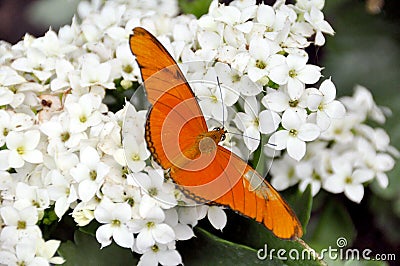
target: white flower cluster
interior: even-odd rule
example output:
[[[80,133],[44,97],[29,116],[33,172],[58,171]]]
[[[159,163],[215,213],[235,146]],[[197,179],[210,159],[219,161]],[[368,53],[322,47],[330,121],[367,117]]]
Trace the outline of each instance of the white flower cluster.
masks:
[[[384,188],[388,187],[388,178],[385,172],[390,171],[394,166],[395,162],[393,158],[399,156],[398,151],[390,145],[390,140],[386,131],[381,128],[374,128],[364,123],[367,119],[381,124],[385,122],[384,110],[378,107],[374,102],[371,93],[365,88],[361,86],[356,86],[354,96],[339,99],[346,106],[347,112],[343,119],[334,119],[328,129],[323,132],[318,140],[310,144],[304,159],[299,163],[286,154],[273,162],[271,170],[272,179],[271,184],[280,191],[298,183],[300,190],[304,190],[311,183],[312,194],[316,195],[321,188],[333,193],[344,193],[351,201],[360,202],[364,195],[364,183],[369,183],[375,178],[380,186]]]
[[[363,124],[367,117],[384,120],[384,116],[365,89],[359,89],[354,97],[336,101],[336,87],[328,78],[318,88],[305,88],[321,79],[321,68],[307,63],[308,57],[304,49],[313,37],[316,45],[324,45],[323,33],[334,34],[322,15],[323,0],[298,0],[294,6],[278,1],[273,7],[255,4],[255,0],[235,1],[228,6],[212,3],[208,14],[197,20],[192,16],[177,16],[177,2],[173,0],[153,1],[132,1],[124,0],[80,2],[78,10],[81,22],[76,19],[57,33],[51,30],[38,39],[28,35],[16,45],[0,42],[0,223],[0,264],[61,264],[63,259],[54,255],[61,242],[52,240],[44,241],[37,223],[43,219],[46,210],[53,208],[59,220],[72,208],[72,217],[79,226],[84,226],[95,220],[101,224],[95,235],[102,248],[114,242],[141,255],[141,265],[176,265],[183,262],[175,247],[176,241],[194,237],[193,228],[206,215],[215,228],[222,229],[226,222],[225,213],[218,207],[198,206],[186,207],[192,203],[178,191],[170,181],[165,181],[163,170],[151,163],[144,139],[145,110],[137,110],[128,103],[124,109],[116,113],[109,112],[103,101],[107,90],[116,88],[114,81],[122,78],[121,87],[128,88],[140,78],[139,70],[129,49],[128,38],[135,26],[142,26],[154,33],[179,62],[199,62],[186,65],[187,80],[221,80],[221,88],[204,84],[194,87],[205,115],[220,120],[230,118],[233,123],[225,126],[232,132],[243,132],[244,138],[231,137],[224,141],[235,151],[252,153],[260,144],[261,133],[270,137],[265,152],[287,149],[275,162],[271,171],[273,184],[280,190],[299,182],[302,189],[311,182],[314,194],[322,187],[334,193],[344,192],[353,201],[362,200],[362,184],[376,177],[382,186],[387,186],[386,172],[393,167],[388,135],[381,129],[375,129]],[[128,136],[122,137],[124,129],[132,133]],[[343,102],[349,111],[345,117]]]

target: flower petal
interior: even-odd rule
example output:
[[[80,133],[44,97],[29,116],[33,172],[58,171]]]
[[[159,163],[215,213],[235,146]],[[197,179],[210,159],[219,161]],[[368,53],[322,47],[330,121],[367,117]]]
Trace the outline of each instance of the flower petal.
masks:
[[[303,141],[297,138],[293,137],[289,137],[287,143],[287,151],[289,156],[298,161],[299,161],[304,157],[306,150],[306,143]]]
[[[210,207],[208,210],[207,216],[210,222],[215,229],[217,229],[222,230],[225,226],[227,222],[227,217],[225,213],[220,207],[216,206],[210,206]]]
[[[286,130],[280,130],[271,135],[268,141],[268,147],[269,147],[275,150],[282,150],[286,148],[287,147],[287,143],[289,136],[289,132]]]
[[[134,244],[134,237],[132,233],[124,226],[120,226],[118,229],[114,230],[113,234],[113,238],[116,243],[117,244],[122,247],[128,248],[132,248]]]
[[[137,236],[136,240],[136,244],[137,248],[141,251],[143,251],[155,244],[155,240],[153,238],[152,231],[147,228],[142,229]]]
[[[282,116],[282,125],[285,129],[289,130],[294,129],[298,130],[305,121],[305,118],[302,114],[295,111],[291,109],[289,109],[285,111]]]
[[[259,128],[260,132],[265,134],[269,134],[275,131],[278,127],[281,121],[281,117],[276,113],[272,111],[267,110],[263,110],[259,115]]]
[[[101,248],[105,247],[111,244],[112,240],[111,240],[113,232],[113,230],[110,224],[106,224],[101,226],[96,230],[96,237],[97,241],[101,244]]]
[[[324,96],[324,101],[325,103],[329,103],[333,101],[336,97],[336,88],[334,84],[331,80],[332,79],[327,79],[323,81],[320,86],[319,89]]]
[[[305,85],[303,82],[296,78],[289,78],[288,81],[288,85],[287,83],[289,97],[292,99],[299,99],[303,93],[305,89]]]
[[[162,244],[166,244],[174,240],[175,238],[175,234],[173,230],[169,225],[165,224],[158,224],[152,232],[152,234],[155,240],[158,242]]]
[[[277,92],[268,93],[262,100],[262,104],[268,109],[277,112],[282,112],[288,108],[289,108],[289,99],[288,95],[282,92],[279,91]]]
[[[42,152],[41,152],[38,150],[26,150],[22,156],[22,158],[26,161],[30,163],[39,163],[43,162],[43,157]]]
[[[305,68],[304,68],[298,73],[297,78],[306,84],[313,84],[317,82],[321,76],[321,68],[317,66],[313,65],[306,65]]]
[[[341,176],[337,175],[331,175],[333,176],[329,176],[323,183],[323,185],[324,189],[332,193],[336,193],[334,194],[340,193],[344,191],[344,184],[345,186],[344,180]]]
[[[36,148],[39,142],[40,138],[40,132],[37,130],[31,130],[24,133],[24,140],[25,148],[28,150],[32,150]]]
[[[162,265],[180,265],[182,264],[182,260],[181,256],[177,250],[167,250],[165,251],[160,251],[159,260],[159,261],[161,264]]]
[[[364,188],[362,184],[349,184],[345,186],[344,190],[344,194],[351,200],[357,203],[361,202],[362,199],[364,195]]]
[[[325,112],[332,118],[340,119],[344,117],[346,112],[344,105],[341,102],[334,100],[324,107]]]
[[[256,150],[259,145],[260,141],[260,134],[257,128],[253,126],[249,127],[245,130],[243,138],[244,138],[244,142],[250,151],[253,152]]]
[[[312,141],[319,137],[320,131],[320,130],[318,126],[314,124],[310,123],[305,123],[298,129],[298,133],[297,137],[302,140],[305,141]]]

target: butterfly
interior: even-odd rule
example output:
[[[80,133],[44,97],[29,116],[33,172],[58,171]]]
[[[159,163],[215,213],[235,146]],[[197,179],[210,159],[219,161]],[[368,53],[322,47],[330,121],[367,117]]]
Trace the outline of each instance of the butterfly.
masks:
[[[225,139],[227,132],[224,128],[220,127],[208,130],[207,124],[194,93],[176,62],[161,43],[150,33],[142,27],[135,27],[129,40],[131,51],[135,57],[140,69],[146,93],[151,106],[148,112],[145,127],[145,137],[148,148],[154,159],[164,169],[169,171],[169,175],[184,194],[198,202],[216,204],[226,206],[243,215],[251,218],[263,224],[276,236],[283,239],[292,239],[301,237],[303,233],[301,225],[294,212],[276,190],[246,162],[238,156],[222,146],[217,144]]]

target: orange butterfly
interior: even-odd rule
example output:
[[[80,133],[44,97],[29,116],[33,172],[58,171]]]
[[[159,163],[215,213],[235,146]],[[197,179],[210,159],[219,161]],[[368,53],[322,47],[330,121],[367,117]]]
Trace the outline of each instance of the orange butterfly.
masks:
[[[164,169],[168,169],[171,177],[184,193],[196,201],[205,203],[210,202],[226,206],[265,225],[269,229],[279,238],[290,239],[301,237],[303,233],[301,225],[293,211],[275,189],[250,166],[235,154],[223,147],[217,144],[224,139],[226,132],[224,128],[219,128],[209,131],[199,105],[194,94],[181,71],[172,57],[157,39],[143,28],[135,27],[130,38],[130,48],[140,67],[148,99],[152,106],[148,113],[145,134],[147,145],[153,157]]]

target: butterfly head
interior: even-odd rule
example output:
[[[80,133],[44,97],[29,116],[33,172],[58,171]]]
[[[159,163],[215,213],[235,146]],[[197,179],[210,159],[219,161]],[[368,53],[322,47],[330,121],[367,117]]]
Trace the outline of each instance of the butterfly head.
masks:
[[[213,130],[214,134],[213,135],[215,138],[216,143],[221,142],[219,141],[224,141],[226,138],[226,132],[227,132],[224,127],[215,127]]]

